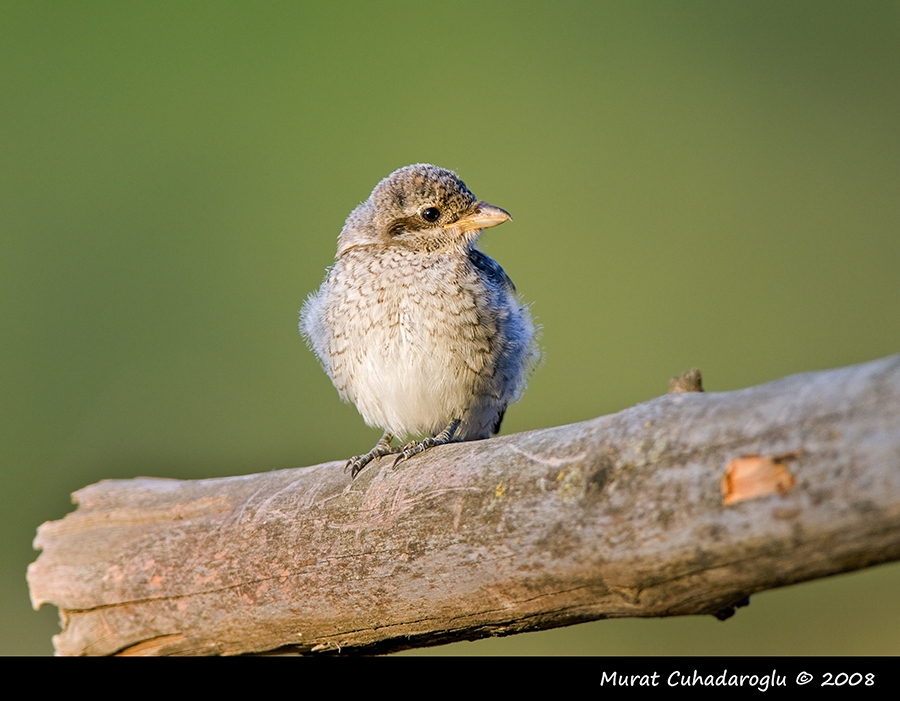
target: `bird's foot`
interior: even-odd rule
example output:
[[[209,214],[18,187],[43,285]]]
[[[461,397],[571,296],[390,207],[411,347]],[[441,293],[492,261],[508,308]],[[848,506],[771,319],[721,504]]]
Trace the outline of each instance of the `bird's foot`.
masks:
[[[347,461],[344,468],[345,473],[349,467],[351,471],[351,479],[354,479],[365,466],[375,459],[386,455],[395,454],[401,451],[403,448],[391,446],[392,435],[386,432],[373,449],[366,454],[355,456]]]
[[[455,434],[461,422],[460,420],[455,419],[441,432],[433,437],[427,438],[421,441],[409,443],[398,450],[399,454],[395,460],[392,467],[396,467],[402,462],[413,456],[425,451],[429,448],[439,445],[443,445],[454,442]]]

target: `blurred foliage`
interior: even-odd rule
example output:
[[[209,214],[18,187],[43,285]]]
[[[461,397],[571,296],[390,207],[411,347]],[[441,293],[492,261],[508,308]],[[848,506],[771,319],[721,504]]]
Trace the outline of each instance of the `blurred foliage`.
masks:
[[[900,342],[900,5],[896,2],[697,2],[423,3],[0,2],[0,329],[0,456],[4,470],[0,653],[48,653],[57,627],[53,608],[31,613],[24,578],[36,525],[69,512],[68,493],[96,480],[144,475],[201,478],[312,464],[364,452],[378,436],[338,396],[297,333],[297,311],[332,259],[342,220],[384,174],[411,162],[432,162],[457,170],[477,195],[509,210],[516,220],[486,234],[482,247],[506,268],[543,327],[544,359],[522,401],[508,412],[504,432],[556,425],[614,412],[665,392],[669,376],[699,365],[707,390],[730,390],[800,372],[856,363],[897,352]],[[703,619],[609,621],[507,639],[438,648],[443,653],[900,653],[899,566],[893,565],[760,595],[726,623]]]

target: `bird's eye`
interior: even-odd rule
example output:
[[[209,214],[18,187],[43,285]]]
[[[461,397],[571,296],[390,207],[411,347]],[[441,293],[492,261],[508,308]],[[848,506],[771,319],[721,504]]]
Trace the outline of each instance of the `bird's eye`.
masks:
[[[429,222],[433,222],[437,221],[440,217],[440,212],[437,208],[433,207],[429,207],[424,209],[421,214],[422,218]]]

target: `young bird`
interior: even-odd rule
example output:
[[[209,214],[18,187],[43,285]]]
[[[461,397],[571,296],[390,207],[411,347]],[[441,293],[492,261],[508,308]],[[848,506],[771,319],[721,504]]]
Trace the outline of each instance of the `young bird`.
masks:
[[[511,219],[506,210],[477,200],[455,173],[432,165],[416,164],[399,169],[378,183],[371,195],[350,214],[338,239],[337,257],[321,287],[308,298],[301,311],[300,330],[344,400],[353,402],[368,425],[384,429],[384,434],[372,450],[347,461],[353,479],[374,458],[397,453],[394,465],[433,446],[460,440],[484,439],[498,432],[507,406],[521,396],[528,372],[539,355],[529,311],[518,299],[514,285],[501,266],[474,246],[482,231]],[[394,436],[433,435],[397,448],[390,445]]]

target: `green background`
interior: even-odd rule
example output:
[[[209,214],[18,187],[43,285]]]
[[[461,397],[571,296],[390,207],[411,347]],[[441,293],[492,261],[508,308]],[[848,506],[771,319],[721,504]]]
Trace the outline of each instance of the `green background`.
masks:
[[[297,312],[332,260],[342,220],[386,173],[412,162],[431,162],[457,170],[476,195],[511,211],[516,220],[484,235],[481,246],[507,269],[542,326],[545,357],[522,401],[508,412],[504,433],[574,422],[620,410],[666,392],[668,377],[698,365],[709,390],[731,390],[802,372],[862,362],[900,351],[900,5],[896,2],[691,2],[417,3],[41,2],[0,2],[0,463],[3,467],[0,653],[49,653],[57,625],[54,607],[31,611],[24,578],[36,526],[70,511],[69,492],[101,479],[152,475],[198,479],[313,464],[365,452],[380,435],[342,402],[297,332]],[[434,649],[443,653],[757,654],[900,653],[900,564],[756,595],[725,624],[708,618],[604,621],[553,631]]]

